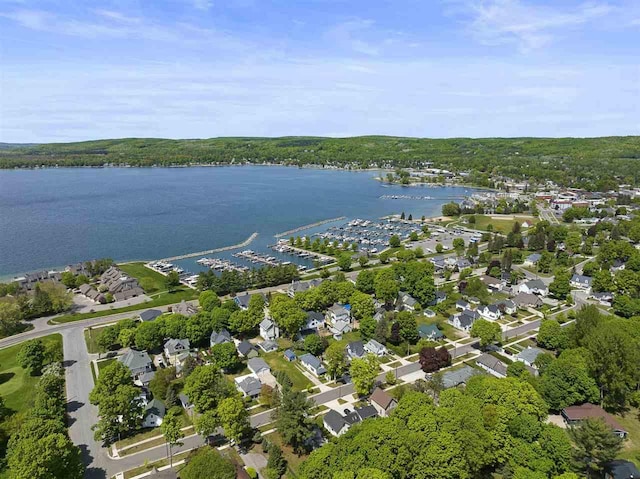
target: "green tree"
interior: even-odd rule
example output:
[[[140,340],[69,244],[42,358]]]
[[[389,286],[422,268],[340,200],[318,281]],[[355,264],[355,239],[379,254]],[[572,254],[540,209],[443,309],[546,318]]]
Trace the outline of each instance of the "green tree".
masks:
[[[170,271],[165,278],[165,286],[169,292],[172,292],[176,290],[180,285],[180,279],[179,275],[177,271]]]
[[[233,463],[222,457],[216,449],[212,448],[201,448],[191,457],[184,468],[180,472],[180,479],[199,479],[213,477],[216,479],[236,479],[236,468]],[[215,476],[211,475],[215,472]]]
[[[203,310],[211,312],[213,309],[221,306],[221,302],[217,295],[216,295],[214,291],[208,290],[204,290],[199,296],[198,301],[200,306]]]
[[[208,410],[203,413],[199,415],[195,418],[195,426],[197,433],[205,438],[205,442],[208,437],[214,435],[220,426],[220,420],[217,414],[217,410]]]
[[[372,317],[375,312],[374,302],[370,295],[359,291],[357,291],[352,294],[350,299],[351,311],[352,316],[357,320],[360,320],[365,317]]]
[[[122,347],[131,347],[135,342],[136,328],[126,328],[120,330],[118,334],[117,341]]]
[[[279,432],[284,444],[289,445],[297,452],[300,453],[305,450],[307,440],[313,435],[314,425],[311,412],[314,405],[311,401],[307,399],[305,394],[294,390],[290,387],[283,387],[277,406],[274,410],[272,417],[275,421],[275,425]]]
[[[355,392],[361,396],[371,393],[379,370],[379,361],[377,357],[371,354],[367,354],[364,358],[356,358],[351,361],[350,372],[354,387]]]
[[[447,203],[442,206],[442,212],[443,216],[459,216],[461,213],[460,205],[454,202],[449,202],[451,203]]]
[[[351,254],[347,253],[343,253],[337,257],[336,262],[337,266],[343,271],[350,271],[351,269],[352,259]]]
[[[547,319],[542,321],[539,330],[537,338],[538,344],[544,348],[556,351],[561,351],[569,346],[569,338],[565,329],[554,319]]]
[[[5,337],[14,334],[20,330],[21,322],[23,318],[23,314],[18,303],[0,301],[0,336]]]
[[[480,339],[480,345],[483,349],[490,344],[501,341],[502,337],[502,332],[499,324],[494,322],[488,321],[484,319],[478,319],[472,325],[470,333],[472,337]]]
[[[396,321],[400,326],[400,335],[403,340],[411,344],[417,342],[418,338],[417,322],[415,316],[410,312],[406,311],[402,311],[396,315]]]
[[[271,316],[276,323],[289,337],[293,338],[299,331],[301,327],[305,324],[307,317],[306,312],[298,306],[296,300],[284,295],[277,295],[272,298],[270,308]]]
[[[211,349],[211,354],[214,364],[225,371],[233,370],[239,366],[239,359],[235,344],[228,342],[214,345]]]
[[[370,269],[368,270],[364,270],[359,272],[356,280],[356,289],[364,293],[370,294],[374,293],[375,288],[374,284],[376,272]]]
[[[365,316],[360,320],[359,325],[359,331],[361,336],[364,341],[369,341],[367,340],[374,338],[376,329],[378,323],[370,316]]]
[[[594,379],[590,377],[584,364],[565,359],[557,359],[549,364],[545,370],[540,380],[539,389],[543,397],[552,411],[560,411],[566,407],[576,404],[581,404],[587,402],[596,402],[599,398],[599,392],[598,387]]]
[[[46,349],[41,340],[37,339],[26,342],[22,347],[18,353],[17,360],[21,367],[29,372],[31,376],[40,375],[46,360]]]
[[[167,412],[164,417],[160,427],[169,450],[170,467],[173,467],[173,447],[183,445],[180,441],[184,436],[184,434],[181,430],[182,423],[181,416],[182,412],[180,407],[173,407]]]
[[[549,286],[549,291],[555,298],[560,299],[566,299],[569,294],[571,290],[570,279],[570,273],[563,271],[558,271],[555,276],[554,279]]]
[[[167,396],[167,392],[171,385],[176,379],[176,368],[172,366],[165,368],[159,368],[155,373],[154,377],[149,383],[149,389],[155,398],[164,398]]]
[[[364,255],[362,255],[358,258],[358,262],[361,268],[365,268],[369,261],[368,257]]]
[[[327,346],[326,341],[317,334],[310,334],[304,337],[304,350],[315,356],[321,355]]]
[[[283,454],[281,449],[278,445],[274,444],[270,444],[268,448],[268,453],[269,455],[267,465],[267,479],[280,479],[284,475],[287,470],[287,462]]]
[[[331,378],[335,379],[344,373],[347,368],[347,358],[344,344],[340,342],[332,342],[325,352],[325,362],[327,366],[327,372]]]
[[[197,412],[202,413],[216,408],[221,400],[230,395],[235,393],[235,388],[233,388],[215,365],[197,366],[190,375],[185,380],[183,392],[189,397]]]
[[[612,429],[601,418],[589,418],[581,422],[579,426],[571,428],[569,433],[575,447],[574,452],[574,459],[576,464],[580,470],[586,473],[588,477],[599,477],[599,473],[603,470],[604,465],[614,459],[618,454],[622,448],[622,439],[613,433]]]
[[[136,329],[135,340],[135,345],[137,349],[144,350],[154,350],[158,349],[162,346],[164,339],[163,331],[162,331],[160,323],[152,322],[144,322]]]
[[[396,248],[400,247],[401,243],[401,242],[400,238],[396,235],[392,235],[389,240],[389,246],[392,248]]]
[[[249,420],[249,415],[242,400],[238,396],[233,396],[224,399],[220,402],[217,408],[217,414],[221,425],[225,431],[226,436],[238,444],[250,429]]]
[[[375,293],[377,298],[388,305],[392,303],[397,298],[399,290],[399,286],[391,270],[382,270],[377,273],[374,284],[375,286]]]

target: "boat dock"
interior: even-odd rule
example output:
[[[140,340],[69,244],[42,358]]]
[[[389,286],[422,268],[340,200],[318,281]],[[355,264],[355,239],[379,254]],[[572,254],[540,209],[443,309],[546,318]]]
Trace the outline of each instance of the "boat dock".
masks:
[[[211,269],[219,271],[232,271],[243,272],[250,271],[248,267],[239,265],[232,262],[224,259],[214,258],[202,258],[196,261],[199,264],[207,266]]]
[[[281,253],[285,253],[298,256],[302,258],[316,259],[323,263],[331,263],[336,261],[333,257],[315,252],[309,251],[299,248],[297,248],[291,245],[285,240],[280,240],[277,244],[269,246],[274,250]]]
[[[324,220],[318,222],[303,226],[274,235],[275,238],[280,238],[286,236],[308,229],[323,225],[328,223],[345,220],[347,217],[343,216],[341,217]]]
[[[269,266],[278,266],[283,265],[290,264],[290,262],[282,262],[273,256],[269,256],[257,253],[252,250],[246,250],[233,254],[234,257],[241,258],[248,261],[252,263],[258,263],[263,264]]]
[[[244,247],[249,245],[258,236],[258,232],[254,232],[251,236],[241,243],[234,245],[219,248],[187,254],[166,258],[158,261],[168,262],[180,260],[200,256],[204,256],[208,255],[236,249]]]

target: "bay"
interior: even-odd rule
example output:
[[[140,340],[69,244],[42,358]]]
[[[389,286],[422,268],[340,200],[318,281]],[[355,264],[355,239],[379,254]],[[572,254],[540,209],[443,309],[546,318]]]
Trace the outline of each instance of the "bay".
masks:
[[[474,190],[462,187],[404,187],[397,185],[385,185],[373,179],[381,173],[374,171],[350,171],[268,166],[239,166],[235,167],[149,168],[72,168],[0,171],[0,276],[5,278],[21,273],[49,268],[59,268],[71,263],[105,257],[120,261],[156,259],[240,243],[256,231],[259,235],[249,248],[267,253],[267,246],[275,242],[274,234],[326,219],[339,217],[375,219],[389,214],[410,213],[415,217],[439,215],[443,204],[453,197],[471,194]],[[193,271],[201,270],[194,258],[180,262],[183,268]],[[429,196],[434,199],[384,199],[384,195]]]

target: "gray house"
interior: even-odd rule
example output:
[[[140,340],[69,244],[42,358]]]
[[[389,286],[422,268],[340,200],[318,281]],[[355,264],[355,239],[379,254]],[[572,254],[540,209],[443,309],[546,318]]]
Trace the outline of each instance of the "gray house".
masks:
[[[147,352],[143,351],[129,350],[128,352],[118,358],[118,361],[129,368],[134,379],[138,379],[139,376],[145,373],[148,373],[152,371],[152,361]]]

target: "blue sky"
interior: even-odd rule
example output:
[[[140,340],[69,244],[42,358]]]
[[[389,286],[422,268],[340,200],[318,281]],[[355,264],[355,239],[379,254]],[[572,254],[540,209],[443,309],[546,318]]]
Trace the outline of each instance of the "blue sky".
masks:
[[[220,136],[270,136],[293,135],[346,136],[376,134],[436,137],[640,135],[640,3],[636,0],[605,1],[533,0],[118,0],[107,1],[29,0],[0,0],[0,142],[52,142],[125,137],[202,138]]]

